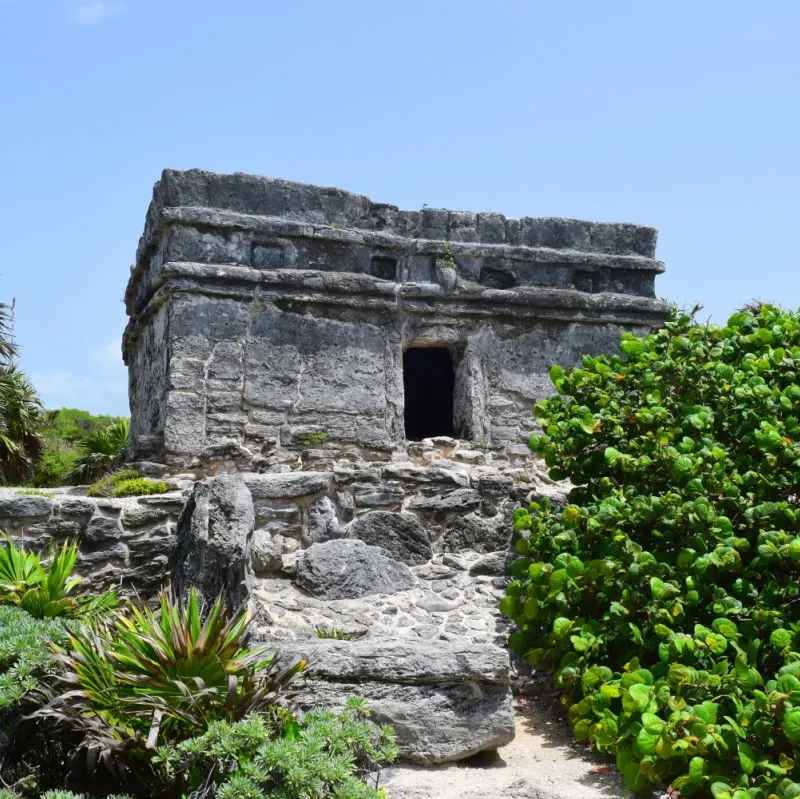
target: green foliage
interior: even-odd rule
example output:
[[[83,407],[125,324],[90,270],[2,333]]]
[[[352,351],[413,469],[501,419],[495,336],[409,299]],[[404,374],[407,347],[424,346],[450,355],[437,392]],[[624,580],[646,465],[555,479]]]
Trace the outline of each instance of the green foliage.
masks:
[[[77,443],[77,454],[72,468],[66,477],[71,484],[81,484],[92,483],[111,470],[122,457],[127,445],[130,424],[130,420],[126,418],[120,418],[102,429],[90,432],[83,436]]]
[[[455,269],[456,265],[450,242],[445,242],[444,247],[444,256],[437,258],[437,264],[440,268],[449,269]]]
[[[351,799],[381,799],[383,792],[367,784],[368,778],[384,764],[396,759],[397,751],[391,729],[377,727],[368,721],[368,712],[362,700],[350,700],[343,711],[313,710],[300,722],[285,718],[278,724],[257,716],[251,716],[237,723],[214,722],[204,734],[172,747],[162,747],[157,758],[157,767],[168,781],[179,783],[184,794],[206,789],[219,799],[294,799],[300,797]]]
[[[0,366],[0,483],[21,484],[30,476],[42,450],[43,443],[40,432],[43,421],[43,411],[40,399],[24,374],[14,365]]]
[[[17,354],[17,347],[13,338],[13,308],[5,303],[0,302],[0,365],[8,364]]]
[[[33,489],[20,489],[15,492],[17,495],[24,496],[36,496],[51,497],[52,495],[47,492],[35,488]]]
[[[614,755],[629,788],[636,790],[668,780],[684,795],[699,793],[721,799],[789,799],[800,795],[800,518],[797,491],[800,484],[800,316],[767,306],[733,315],[725,327],[697,324],[691,315],[676,315],[662,330],[645,338],[622,335],[622,357],[585,357],[582,368],[550,370],[559,395],[536,406],[544,433],[531,438],[532,449],[544,456],[554,478],[568,477],[574,484],[567,507],[553,510],[545,501],[515,512],[515,526],[522,535],[502,611],[520,625],[509,643],[533,665],[551,668],[576,738]]]
[[[348,633],[343,630],[344,629],[333,627],[318,627],[315,629],[316,637],[320,639],[347,640],[347,641],[361,639],[366,633],[366,631],[360,631]]]
[[[77,560],[78,548],[75,542],[64,542],[60,548],[51,542],[46,561],[37,553],[16,546],[8,536],[4,536],[4,542],[0,550],[0,604],[16,605],[38,619],[61,617],[89,619],[103,617],[116,609],[119,605],[117,597],[113,591],[94,596],[72,595],[83,580],[72,574]]]
[[[141,477],[119,481],[117,482],[113,490],[113,497],[141,496],[165,493],[169,491],[169,486],[167,482],[163,481],[156,481]]]
[[[44,425],[41,431],[44,441],[44,449],[35,469],[31,484],[40,487],[53,487],[68,484],[67,478],[74,465],[77,454],[77,443],[88,434],[99,432],[123,418],[104,415],[96,416],[79,409],[62,408],[54,411],[46,411]]]
[[[41,799],[87,799],[85,794],[76,794],[70,791],[56,790],[50,790],[41,795]],[[106,797],[106,799],[131,799],[127,795],[111,794]],[[0,794],[0,799],[2,799],[2,794]],[[16,793],[15,796],[19,796]]]
[[[192,589],[186,606],[177,602],[167,593],[161,593],[156,613],[145,604],[130,604],[127,613],[118,615],[111,626],[78,629],[70,638],[68,648],[61,648],[60,657],[68,672],[63,680],[68,692],[48,691],[48,704],[39,714],[82,735],[88,756],[129,755],[131,751],[153,750],[159,742],[176,742],[202,730],[213,720],[237,720],[252,712],[266,712],[278,707],[287,707],[290,699],[289,683],[307,665],[302,659],[285,667],[263,650],[248,650],[243,647],[249,624],[249,613],[243,612],[226,621],[222,599],[216,601],[203,621],[196,592]]]
[[[63,449],[45,438],[44,448],[39,459],[36,464],[30,484],[37,487],[55,487],[67,485],[67,477],[74,465],[76,454],[73,448]]]
[[[328,439],[329,435],[327,432],[318,432],[305,435],[301,440],[301,444],[304,446],[311,446],[322,443]]]
[[[135,469],[121,469],[106,476],[91,486],[86,493],[90,496],[111,497],[139,496],[164,493],[169,491],[169,484],[163,481],[155,481],[142,477]]]
[[[36,688],[40,679],[57,671],[57,662],[49,644],[63,644],[67,640],[68,632],[61,620],[37,619],[17,607],[0,606],[0,711],[5,713],[9,707],[15,705],[28,692]]]

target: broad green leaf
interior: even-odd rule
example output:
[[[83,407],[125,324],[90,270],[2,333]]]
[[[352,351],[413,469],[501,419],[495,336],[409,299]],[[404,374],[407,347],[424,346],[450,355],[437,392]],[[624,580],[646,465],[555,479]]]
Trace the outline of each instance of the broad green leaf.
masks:
[[[795,746],[800,747],[800,708],[787,708],[784,714],[783,723],[783,729],[789,741]]]

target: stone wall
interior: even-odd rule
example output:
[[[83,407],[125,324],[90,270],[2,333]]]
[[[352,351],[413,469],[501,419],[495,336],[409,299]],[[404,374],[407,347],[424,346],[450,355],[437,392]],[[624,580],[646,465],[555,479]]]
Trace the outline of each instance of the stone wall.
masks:
[[[92,498],[59,490],[44,492],[47,496],[22,494],[12,488],[0,488],[0,529],[30,549],[43,552],[52,541],[58,543],[66,539],[77,540],[79,545],[78,573],[85,578],[87,587],[96,590],[118,586],[125,594],[134,589],[147,597],[152,596],[169,578],[169,561],[175,546],[177,522],[186,500],[181,492],[145,497],[120,499],[106,498]]]
[[[572,364],[584,354],[609,351],[623,330],[643,331],[663,321],[668,306],[654,297],[654,278],[664,267],[654,259],[656,234],[652,228],[557,219],[510,219],[496,213],[478,214],[432,210],[408,212],[342,191],[242,175],[227,176],[167,170],[156,188],[125,299],[130,320],[124,339],[124,354],[131,368],[132,457],[160,460],[198,473],[211,473],[215,462],[259,470],[299,468],[298,455],[307,441],[324,436],[338,456],[353,446],[382,459],[405,440],[403,352],[410,347],[435,346],[448,350],[455,370],[454,417],[456,435],[511,454],[523,454],[522,440],[531,431],[530,404],[550,391],[547,371],[553,363]]]
[[[564,488],[547,480],[541,465],[531,458],[515,463],[501,454],[472,447],[466,442],[443,438],[412,443],[386,461],[330,460],[330,451],[318,451],[315,470],[228,474],[182,483],[182,490],[159,496],[121,499],[91,498],[62,490],[47,491],[48,496],[20,494],[16,489],[0,489],[0,528],[33,549],[45,549],[50,541],[77,538],[80,548],[78,569],[92,588],[116,587],[151,600],[158,589],[169,583],[181,594],[194,586],[207,601],[224,591],[237,607],[248,603],[253,614],[252,639],[288,655],[302,654],[311,658],[311,672],[300,696],[302,706],[339,704],[352,694],[367,697],[377,720],[395,725],[404,757],[421,762],[451,761],[504,744],[514,735],[507,653],[503,647],[508,628],[496,607],[503,594],[514,534],[511,518],[515,506],[545,494],[561,502]],[[323,640],[317,636],[334,632],[351,635],[352,641]]]

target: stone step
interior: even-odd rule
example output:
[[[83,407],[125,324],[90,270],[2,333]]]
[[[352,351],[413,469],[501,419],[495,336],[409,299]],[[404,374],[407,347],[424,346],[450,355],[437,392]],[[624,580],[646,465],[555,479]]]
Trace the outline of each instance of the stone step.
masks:
[[[350,697],[366,698],[374,721],[394,727],[402,759],[429,764],[460,760],[488,750],[494,750],[510,742],[514,736],[514,720],[509,679],[509,655],[503,648],[489,644],[477,645],[472,642],[424,641],[371,638],[353,641],[318,639],[290,642],[279,648],[285,658],[300,656],[309,658],[309,674],[302,681],[298,702],[301,708],[340,706]]]

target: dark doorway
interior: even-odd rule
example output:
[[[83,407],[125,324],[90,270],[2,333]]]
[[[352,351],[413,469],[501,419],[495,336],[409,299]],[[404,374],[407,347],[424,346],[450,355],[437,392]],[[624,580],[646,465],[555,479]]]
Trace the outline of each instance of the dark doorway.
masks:
[[[419,347],[406,350],[403,355],[405,410],[405,433],[408,440],[416,440],[441,435],[454,436],[454,370],[451,355],[447,349],[439,347]]]

